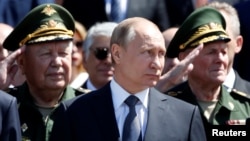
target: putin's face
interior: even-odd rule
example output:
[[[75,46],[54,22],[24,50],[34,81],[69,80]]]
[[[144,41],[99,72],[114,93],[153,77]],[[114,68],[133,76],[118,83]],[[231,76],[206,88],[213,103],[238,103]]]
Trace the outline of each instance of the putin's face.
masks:
[[[162,71],[164,67],[166,50],[165,45],[164,39],[160,31],[156,27],[146,23],[146,27],[139,24],[135,28],[135,36],[127,45],[123,47],[119,47],[115,45],[112,50],[112,53],[116,61],[115,68],[116,73],[115,78],[121,84],[131,93],[135,93],[150,87],[154,87],[160,78]],[[117,53],[116,49],[117,47]]]

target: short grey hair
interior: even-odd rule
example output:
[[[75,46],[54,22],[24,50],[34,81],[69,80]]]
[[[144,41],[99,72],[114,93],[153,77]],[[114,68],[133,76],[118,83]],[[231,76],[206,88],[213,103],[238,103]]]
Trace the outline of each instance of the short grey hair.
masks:
[[[216,10],[225,12],[228,16],[230,18],[228,18],[230,25],[233,28],[229,29],[232,30],[233,36],[235,37],[239,35],[240,35],[240,23],[237,11],[236,10],[233,6],[225,2],[223,2],[213,1],[206,5],[209,6],[216,9]],[[228,23],[225,24],[228,26]]]
[[[83,45],[83,51],[84,51],[86,56],[84,57],[88,59],[89,53],[90,50],[89,50],[92,45],[94,41],[94,38],[98,36],[102,36],[111,37],[112,33],[114,29],[118,24],[119,23],[111,22],[99,22],[90,27],[88,31],[87,30],[87,35]]]

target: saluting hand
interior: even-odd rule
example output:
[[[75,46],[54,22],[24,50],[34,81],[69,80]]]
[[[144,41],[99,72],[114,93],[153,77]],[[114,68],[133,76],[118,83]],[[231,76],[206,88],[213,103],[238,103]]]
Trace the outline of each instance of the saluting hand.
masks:
[[[203,47],[203,44],[201,44],[189,53],[188,56],[184,57],[186,58],[180,61],[176,61],[176,64],[164,74],[163,74],[155,87],[160,91],[163,92],[165,92],[172,87],[183,82],[187,80],[187,76],[189,72],[193,70],[193,65],[192,63],[195,57],[199,54]]]
[[[11,53],[8,57],[7,56],[4,60],[0,61],[0,89],[2,90],[6,90],[9,86],[14,77],[17,72],[18,68],[17,64],[15,62],[18,56],[22,54],[24,52],[25,48],[25,46],[24,46]]]

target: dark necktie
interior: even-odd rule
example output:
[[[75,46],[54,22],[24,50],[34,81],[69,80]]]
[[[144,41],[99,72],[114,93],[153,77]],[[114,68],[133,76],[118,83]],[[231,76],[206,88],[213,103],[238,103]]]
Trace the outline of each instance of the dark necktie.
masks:
[[[125,120],[123,128],[123,132],[122,141],[136,141],[141,140],[141,132],[139,119],[137,115],[135,110],[135,106],[136,104],[139,100],[136,96],[130,95],[125,101],[129,108],[129,112]]]
[[[122,20],[121,9],[120,4],[120,0],[111,0],[111,10],[110,17],[112,21],[116,22],[120,22]]]

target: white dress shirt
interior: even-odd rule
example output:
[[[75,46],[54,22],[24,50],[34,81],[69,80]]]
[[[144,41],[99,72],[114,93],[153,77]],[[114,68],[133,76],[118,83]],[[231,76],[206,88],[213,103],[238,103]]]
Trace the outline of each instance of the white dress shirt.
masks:
[[[87,78],[87,84],[86,85],[87,89],[91,90],[92,91],[97,90],[97,89],[92,83],[89,78],[88,80]]]
[[[235,82],[236,76],[234,71],[232,67],[229,71],[229,72],[223,84],[224,85],[227,87],[228,92],[231,92],[233,88]]]
[[[88,78],[88,73],[87,72],[83,72],[81,73],[71,82],[70,86],[76,89],[82,86],[80,85],[84,85],[83,84]]]
[[[123,125],[126,117],[129,112],[129,107],[123,102],[132,94],[130,94],[125,90],[113,79],[111,82],[110,87],[111,85],[111,89],[113,104],[115,112],[116,119],[119,130],[120,136],[120,140],[122,137],[123,129]],[[148,113],[148,99],[149,89],[146,89],[142,91],[135,94],[134,95],[140,100],[136,105],[136,113],[138,114],[141,126],[142,132],[142,139],[144,136],[147,123]]]

